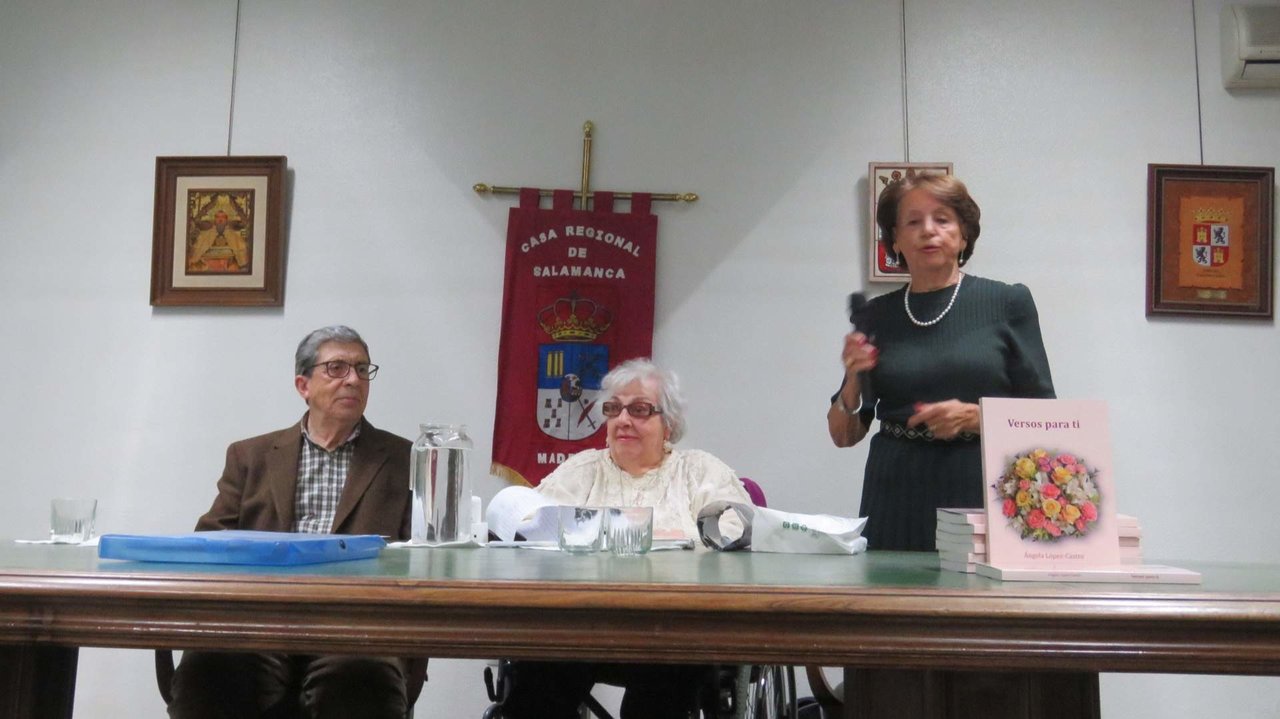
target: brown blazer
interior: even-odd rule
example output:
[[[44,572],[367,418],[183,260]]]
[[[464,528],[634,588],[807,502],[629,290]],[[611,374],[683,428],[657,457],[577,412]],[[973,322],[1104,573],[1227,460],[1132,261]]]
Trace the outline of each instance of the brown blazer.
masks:
[[[225,468],[217,484],[218,494],[208,512],[197,521],[196,530],[245,529],[288,532],[292,530],[296,484],[302,436],[300,422],[289,428],[232,443],[228,448]],[[356,441],[349,474],[335,514],[332,532],[347,534],[377,534],[401,540],[409,540],[411,495],[410,484],[411,441],[376,428],[362,418],[361,432]]]

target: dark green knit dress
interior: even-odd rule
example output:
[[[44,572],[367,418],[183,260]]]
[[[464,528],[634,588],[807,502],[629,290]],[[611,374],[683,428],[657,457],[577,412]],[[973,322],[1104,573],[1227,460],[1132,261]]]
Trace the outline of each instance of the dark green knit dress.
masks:
[[[858,330],[872,335],[880,353],[877,366],[863,377],[862,420],[870,425],[872,416],[881,420],[880,430],[871,438],[859,513],[869,518],[864,532],[870,549],[934,550],[937,507],[982,507],[983,499],[980,447],[976,438],[947,441],[920,438],[915,432],[895,437],[890,424],[904,425],[917,403],[956,399],[974,404],[982,397],[1054,398],[1054,389],[1033,299],[1027,287],[966,275],[950,312],[937,325],[918,327],[910,321],[903,307],[904,288],[876,298],[867,303]],[[928,322],[939,315],[950,300],[954,285],[940,290],[910,295],[911,309],[917,320]]]

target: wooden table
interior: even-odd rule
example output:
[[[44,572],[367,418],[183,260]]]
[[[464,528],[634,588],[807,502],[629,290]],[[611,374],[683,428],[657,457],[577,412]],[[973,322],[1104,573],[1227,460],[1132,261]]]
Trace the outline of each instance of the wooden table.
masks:
[[[855,557],[666,551],[628,559],[520,549],[388,549],[378,559],[290,568],[140,563],[98,559],[93,548],[16,544],[0,539],[0,654],[10,669],[0,681],[0,712],[14,717],[70,717],[77,647],[192,648],[476,658],[494,657],[701,663],[819,664],[890,671],[883,677],[925,675],[917,670],[1104,671],[1247,674],[1280,674],[1280,566],[1183,562],[1204,576],[1202,586],[1004,583],[937,570],[935,554],[872,552]]]

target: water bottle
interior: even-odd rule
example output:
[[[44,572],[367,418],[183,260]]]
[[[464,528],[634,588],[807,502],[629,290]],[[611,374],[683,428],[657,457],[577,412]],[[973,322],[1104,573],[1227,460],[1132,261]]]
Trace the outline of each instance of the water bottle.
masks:
[[[419,426],[421,433],[412,448],[411,488],[413,505],[412,534],[413,541],[436,544],[469,540],[471,535],[471,489],[468,468],[469,455],[474,445],[466,433],[465,425],[424,424]]]

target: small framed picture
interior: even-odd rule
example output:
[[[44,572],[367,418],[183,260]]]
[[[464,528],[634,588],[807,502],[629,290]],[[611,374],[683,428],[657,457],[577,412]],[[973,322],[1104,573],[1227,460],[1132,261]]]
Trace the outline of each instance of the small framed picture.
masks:
[[[286,157],[280,156],[212,157],[157,157],[151,292],[152,306],[279,306],[283,305],[285,224],[284,205]]]
[[[876,218],[880,198],[888,187],[916,174],[952,174],[952,163],[935,162],[931,163],[870,162],[868,174],[870,218],[869,272],[869,280],[881,282],[905,282],[910,279],[909,274],[884,242]]]
[[[1148,165],[1148,232],[1146,316],[1162,315],[1273,318],[1274,224],[1275,168],[1266,167],[1244,167],[1152,164]]]

